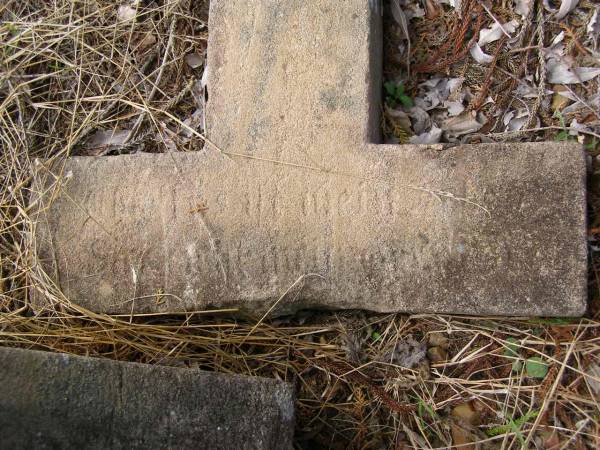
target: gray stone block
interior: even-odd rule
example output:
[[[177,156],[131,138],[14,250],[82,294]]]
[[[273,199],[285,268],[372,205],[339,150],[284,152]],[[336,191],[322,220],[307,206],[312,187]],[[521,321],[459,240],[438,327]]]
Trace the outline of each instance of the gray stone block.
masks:
[[[0,449],[199,449],[291,449],[294,423],[292,386],[274,380],[227,375],[194,370],[130,363],[19,349],[0,348]]]
[[[62,167],[40,167],[34,186],[34,204],[39,207],[35,256],[71,300],[95,311],[120,313],[236,307],[262,314],[280,299],[276,315],[310,307],[367,309],[378,311],[513,315],[577,316],[585,311],[587,270],[585,160],[581,146],[569,143],[491,144],[458,147],[377,145],[381,78],[381,20],[365,0],[331,2],[323,0],[255,1],[250,8],[246,0],[211,1],[207,121],[209,145],[194,154],[137,155],[101,158],[69,158]],[[59,183],[50,172],[64,174]]]

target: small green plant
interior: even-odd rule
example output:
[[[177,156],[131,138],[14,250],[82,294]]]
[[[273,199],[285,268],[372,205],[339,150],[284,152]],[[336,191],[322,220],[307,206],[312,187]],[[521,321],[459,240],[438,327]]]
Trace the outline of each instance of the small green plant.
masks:
[[[417,425],[423,435],[428,439],[433,439],[435,432],[435,423],[440,421],[440,417],[431,406],[426,403],[423,399],[414,396],[410,396],[417,405],[417,415],[415,418],[418,425]]]
[[[532,357],[526,360],[526,365],[525,365],[527,376],[534,378],[540,379],[544,379],[548,372],[548,365],[543,361],[541,357]]]
[[[427,417],[428,416],[434,419],[438,419],[438,416],[434,409],[424,401],[421,398],[417,398],[418,416],[423,419]]]
[[[570,318],[562,318],[559,317],[555,318],[550,318],[534,319],[528,320],[528,323],[539,325],[566,325],[573,324],[577,323],[577,320]]]
[[[524,361],[525,365],[525,373],[528,377],[540,379],[544,379],[548,372],[548,365],[541,357],[536,356],[528,358]],[[507,357],[513,360],[512,367],[512,372],[520,372],[523,368],[523,360],[519,352],[519,343],[515,338],[510,337],[506,339],[507,343],[503,353]]]
[[[58,61],[53,61],[48,64],[48,68],[52,71],[54,72],[58,72],[62,70],[63,68],[63,64]]]
[[[514,337],[510,337],[506,339],[506,340],[508,344],[507,345],[504,352],[504,355],[510,357],[519,357],[518,351],[519,347],[519,345],[517,341]]]
[[[520,359],[519,348],[519,344],[517,340],[512,337],[506,338],[507,344],[504,350],[504,356],[509,357],[507,358],[513,359],[512,367],[512,371],[519,372],[522,367],[522,362]]]
[[[585,149],[590,152],[593,152],[596,148],[598,144],[598,140],[594,137],[591,142],[588,143],[584,145]]]
[[[7,23],[6,26],[10,34],[14,36],[18,34],[18,30],[16,25],[12,23]]]
[[[525,449],[525,442],[523,434],[521,430],[524,424],[535,418],[539,415],[539,411],[535,410],[531,410],[522,416],[516,419],[510,416],[507,416],[507,424],[491,428],[492,429],[487,430],[486,434],[491,437],[496,436],[510,432],[514,432],[521,444]]]
[[[559,119],[560,125],[563,129],[553,139],[558,142],[563,141],[571,141],[575,140],[575,137],[570,135],[564,117],[561,112],[557,110],[554,113],[554,117]]]
[[[410,108],[414,105],[411,97],[406,94],[404,87],[402,83],[396,84],[392,82],[385,82],[384,86],[387,95],[386,98],[386,102],[391,108],[395,108],[399,104],[403,105],[406,108]]]

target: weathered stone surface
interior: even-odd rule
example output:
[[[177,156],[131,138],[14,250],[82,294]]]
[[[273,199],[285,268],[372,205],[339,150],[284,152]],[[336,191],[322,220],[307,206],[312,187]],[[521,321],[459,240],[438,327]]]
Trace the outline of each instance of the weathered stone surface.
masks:
[[[185,369],[137,364],[18,349],[0,348],[0,449],[161,449],[207,448],[214,449],[291,449],[293,430],[293,395],[291,386],[274,380],[226,375]]]
[[[362,0],[335,2],[324,0],[293,0],[282,2],[263,0],[252,2],[245,0],[218,0],[211,3],[209,28],[208,79],[209,98],[207,116],[208,137],[223,150],[258,157],[330,169],[345,168],[360,175],[362,167],[344,163],[351,154],[366,151],[360,144],[378,141],[380,125],[380,100],[382,55],[381,18],[370,10],[367,2]]]
[[[34,190],[46,193],[38,204],[51,206],[42,210],[36,234],[39,260],[72,300],[96,311],[119,312],[184,310],[234,306],[264,312],[292,285],[294,290],[279,303],[278,314],[305,307],[364,308],[369,310],[514,315],[578,315],[584,311],[586,294],[585,161],[581,147],[570,143],[492,144],[453,147],[376,145],[378,124],[380,73],[380,21],[363,0],[340,2],[293,0],[287,2],[231,0],[210,2],[208,137],[213,144],[194,154],[137,155],[106,158],[70,158],[61,170],[67,177],[61,193],[51,205],[53,177],[42,170]]]

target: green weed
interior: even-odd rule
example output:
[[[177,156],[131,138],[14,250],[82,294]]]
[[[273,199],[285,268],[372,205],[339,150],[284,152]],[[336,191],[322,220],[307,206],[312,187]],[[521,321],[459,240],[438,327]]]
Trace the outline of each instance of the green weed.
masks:
[[[396,84],[392,82],[387,82],[383,84],[387,94],[386,98],[386,102],[391,108],[395,108],[399,103],[406,108],[411,108],[413,105],[413,101],[410,96],[405,93],[404,87],[402,83]]]

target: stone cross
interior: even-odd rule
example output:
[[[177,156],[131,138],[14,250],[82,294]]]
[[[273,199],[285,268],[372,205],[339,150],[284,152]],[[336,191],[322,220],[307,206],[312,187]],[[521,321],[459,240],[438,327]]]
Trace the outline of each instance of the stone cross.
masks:
[[[580,315],[585,309],[587,266],[586,239],[585,158],[580,146],[568,143],[489,144],[452,147],[380,145],[382,19],[365,0],[255,0],[213,0],[209,11],[207,145],[200,152],[69,158],[62,169],[63,179],[38,175],[35,187],[42,207],[35,235],[40,265],[60,286],[70,300],[95,311],[115,313],[177,311],[235,307],[262,313],[268,310],[280,314],[311,307],[368,309],[377,311],[515,315]],[[37,305],[45,302],[41,295],[33,295]]]

